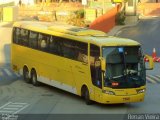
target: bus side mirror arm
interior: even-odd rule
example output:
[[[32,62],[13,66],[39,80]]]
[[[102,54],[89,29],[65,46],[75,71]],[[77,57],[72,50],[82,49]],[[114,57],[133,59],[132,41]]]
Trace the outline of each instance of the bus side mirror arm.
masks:
[[[149,61],[149,68],[146,68],[146,70],[153,70],[154,66],[153,58],[151,56],[147,55],[145,55],[145,59],[146,57]]]

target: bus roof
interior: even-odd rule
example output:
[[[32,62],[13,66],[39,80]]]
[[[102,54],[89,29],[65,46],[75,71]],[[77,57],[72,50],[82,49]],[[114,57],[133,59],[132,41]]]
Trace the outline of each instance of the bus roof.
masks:
[[[89,29],[89,28],[80,27],[64,24],[56,22],[46,22],[28,21],[21,21],[19,22],[15,22],[13,26],[35,31],[53,35],[55,35],[55,33],[59,33],[58,36],[69,37],[70,35],[71,39],[73,39],[78,40],[76,41],[89,42],[95,44],[99,46],[132,46],[139,45],[141,44],[137,42],[129,39],[113,37],[114,36],[109,36],[105,33],[101,31]]]

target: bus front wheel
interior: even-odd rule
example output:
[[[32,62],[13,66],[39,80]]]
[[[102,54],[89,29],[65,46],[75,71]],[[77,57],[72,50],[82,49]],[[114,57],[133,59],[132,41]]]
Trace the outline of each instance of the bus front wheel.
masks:
[[[90,99],[89,91],[87,87],[83,87],[82,90],[82,96],[84,99],[87,105],[91,105],[93,103]]]
[[[31,76],[32,84],[35,86],[39,86],[39,82],[37,80],[37,74],[35,70],[33,70],[35,69],[31,70]]]
[[[24,79],[26,83],[30,83],[31,81],[29,77],[29,71],[27,67],[25,66],[24,65],[23,72],[23,79]]]

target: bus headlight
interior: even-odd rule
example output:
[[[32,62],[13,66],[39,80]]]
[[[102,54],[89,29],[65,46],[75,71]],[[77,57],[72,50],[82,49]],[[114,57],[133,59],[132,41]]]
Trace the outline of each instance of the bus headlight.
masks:
[[[111,95],[115,95],[116,94],[112,91],[104,90],[102,90],[102,94],[103,93]]]
[[[145,89],[139,89],[137,90],[136,90],[138,94],[140,93],[144,93],[145,91]]]

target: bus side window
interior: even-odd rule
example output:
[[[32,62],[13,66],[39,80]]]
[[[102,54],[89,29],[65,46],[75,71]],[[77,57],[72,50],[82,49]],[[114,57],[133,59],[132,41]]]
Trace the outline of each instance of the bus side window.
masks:
[[[13,43],[17,43],[16,38],[16,28],[14,27],[12,31],[12,37]]]
[[[90,67],[91,73],[92,83],[96,86],[101,88],[102,86],[102,77],[101,74],[102,76],[101,71],[101,66],[99,58],[100,56],[100,47],[99,47],[95,45],[91,44],[90,47]]]
[[[62,45],[62,42],[59,37],[51,36],[50,40],[49,41],[50,45],[49,43],[49,49],[50,53],[57,55],[62,56],[62,47],[61,49]]]
[[[29,43],[28,39],[28,34],[29,36],[28,32],[29,34],[28,30],[22,29],[21,30],[21,40],[20,44],[26,46],[28,46],[28,41]]]
[[[20,28],[13,28],[13,42],[17,44],[19,44],[20,40]]]
[[[38,38],[38,33],[31,31],[30,30],[29,39],[29,45],[31,48],[38,49],[38,41],[37,36]]]
[[[76,42],[75,48],[75,52],[76,60],[81,62],[88,63],[88,44],[86,43],[80,42]]]
[[[48,51],[49,47],[49,42],[50,36],[48,35],[43,34],[39,33],[38,40],[38,48],[43,51]]]
[[[75,60],[75,42],[73,40],[69,40],[65,38],[63,38],[63,48],[62,46],[63,55],[64,57]]]

